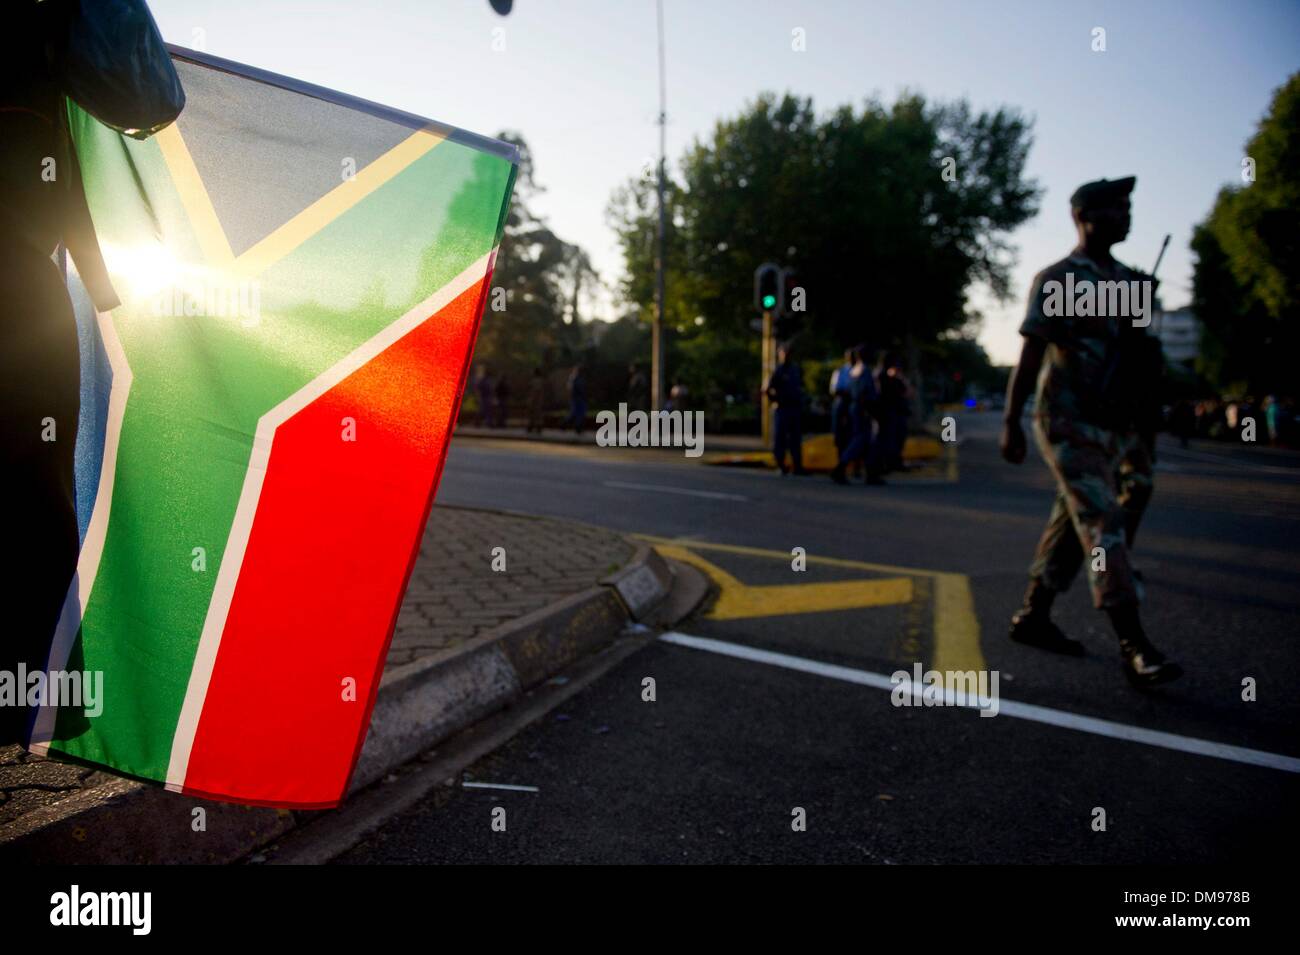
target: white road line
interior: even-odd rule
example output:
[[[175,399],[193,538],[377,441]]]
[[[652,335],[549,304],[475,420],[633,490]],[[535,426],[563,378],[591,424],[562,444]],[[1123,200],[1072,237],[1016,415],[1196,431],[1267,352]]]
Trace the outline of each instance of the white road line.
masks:
[[[703,498],[721,500],[748,501],[748,497],[742,495],[720,492],[705,491],[662,485],[612,481],[605,481],[603,486],[615,488],[650,491],[699,497]]]
[[[463,782],[463,788],[501,790],[527,792],[531,792],[535,793],[540,791],[538,787],[534,786],[507,784],[499,784],[472,782]]]
[[[1300,758],[1168,733],[999,698],[999,714],[1117,739],[1300,774]],[[896,686],[889,676],[806,659],[719,640],[698,637],[676,632],[665,632],[659,639],[681,646],[890,691]]]

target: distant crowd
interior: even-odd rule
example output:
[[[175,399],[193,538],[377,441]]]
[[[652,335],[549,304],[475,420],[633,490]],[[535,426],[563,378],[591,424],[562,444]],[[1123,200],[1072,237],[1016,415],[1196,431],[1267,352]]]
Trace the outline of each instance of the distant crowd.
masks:
[[[828,390],[831,425],[838,460],[830,475],[838,483],[848,483],[850,477],[861,477],[866,484],[882,485],[886,473],[906,470],[903,454],[914,392],[898,355],[861,345],[845,351],[843,363],[831,373]],[[788,343],[778,347],[778,364],[763,387],[772,405],[772,452],[781,474],[805,475],[802,451],[806,399],[802,372]],[[470,385],[478,408],[472,422],[482,428],[504,428],[513,392],[507,376],[494,374],[487,364],[479,364]],[[586,372],[580,363],[571,367],[565,383],[569,409],[559,428],[582,434],[588,414],[588,390]],[[542,369],[536,368],[528,382],[526,396],[527,432],[543,432],[548,380]],[[628,410],[647,410],[650,403],[649,379],[640,365],[629,366],[626,393]],[[685,384],[675,380],[664,402],[664,411],[687,408],[690,396]]]
[[[882,351],[873,354],[867,346],[861,345],[845,351],[843,364],[830,375],[831,423],[838,460],[830,475],[836,483],[847,484],[850,475],[861,475],[866,485],[883,485],[886,472],[906,470],[902,454],[908,431],[912,388],[904,373],[902,361],[896,354]],[[801,450],[804,397],[802,375],[788,344],[778,348],[778,364],[766,385],[767,396],[773,404],[773,454],[781,473],[805,474]]]
[[[487,364],[479,364],[476,369],[471,385],[478,409],[473,421],[478,428],[506,428],[512,392],[507,375],[494,373]],[[564,385],[567,402],[567,416],[559,423],[559,429],[581,434],[586,426],[589,407],[587,373],[582,364],[575,364],[569,369]],[[542,368],[535,368],[529,380],[526,397],[526,432],[541,433],[544,428],[548,391],[548,379]],[[629,367],[629,376],[626,391],[628,410],[648,410],[650,402],[649,378],[639,365],[634,364]],[[663,410],[686,409],[689,397],[688,389],[679,381],[675,381],[670,390]]]
[[[1185,446],[1190,438],[1226,440],[1246,440],[1271,446],[1300,447],[1300,422],[1293,399],[1268,395],[1261,399],[1251,397],[1179,401],[1168,410],[1167,429]]]

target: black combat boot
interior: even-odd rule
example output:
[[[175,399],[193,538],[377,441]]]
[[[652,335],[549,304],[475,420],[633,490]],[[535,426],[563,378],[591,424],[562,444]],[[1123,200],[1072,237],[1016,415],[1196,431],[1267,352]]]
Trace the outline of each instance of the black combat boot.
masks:
[[[1171,682],[1183,674],[1183,670],[1177,663],[1167,660],[1148,640],[1141,626],[1136,603],[1106,609],[1118,637],[1125,676],[1134,687],[1144,689]]]
[[[1009,636],[1015,641],[1046,650],[1072,656],[1082,656],[1086,653],[1082,644],[1067,637],[1050,619],[1050,611],[1056,593],[1035,579],[1031,579],[1022,607],[1012,616]]]

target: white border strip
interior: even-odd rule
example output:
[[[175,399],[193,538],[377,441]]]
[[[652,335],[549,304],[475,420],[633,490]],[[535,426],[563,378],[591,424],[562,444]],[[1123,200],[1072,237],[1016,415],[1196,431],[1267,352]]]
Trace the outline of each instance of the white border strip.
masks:
[[[199,641],[185,698],[174,735],[165,787],[174,791],[182,790],[198,724],[249,539],[277,428],[446,306],[491,273],[497,251],[495,247],[444,286],[263,415],[258,421],[246,475]]]
[[[1035,705],[999,699],[999,714],[1084,732],[1095,735],[1294,773],[1300,773],[1300,758],[1148,729]],[[728,642],[670,631],[661,635],[660,639],[672,644],[880,689],[892,691],[896,685],[891,678],[884,675],[805,659]]]
[[[133,376],[110,313],[96,313],[96,318],[113,376],[108,403],[104,448],[98,487],[85,539],[78,556],[77,567],[65,598],[52,641],[46,671],[65,669],[77,636],[102,557],[111,507],[121,429]],[[48,756],[48,745],[56,729],[58,707],[44,705],[37,713],[29,746],[32,752]]]

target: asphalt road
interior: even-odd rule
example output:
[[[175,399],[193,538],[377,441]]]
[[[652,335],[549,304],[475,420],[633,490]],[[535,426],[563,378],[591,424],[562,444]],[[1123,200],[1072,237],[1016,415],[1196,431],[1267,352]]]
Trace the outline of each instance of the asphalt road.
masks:
[[[1057,603],[1056,621],[1089,648],[1085,659],[1060,658],[1011,643],[1004,635],[1053,494],[1046,470],[1034,454],[1018,469],[997,459],[994,416],[962,415],[956,480],[896,481],[886,488],[838,487],[823,477],[781,479],[769,472],[708,467],[671,453],[457,440],[450,455],[438,500],[569,518],[673,541],[723,583],[714,612],[680,624],[683,642],[660,641],[634,655],[469,771],[466,781],[536,787],[537,792],[446,787],[351,850],[340,862],[939,862],[1192,863],[1283,859],[1299,845],[1300,763],[1297,630],[1300,606],[1300,456],[1265,449],[1161,443],[1156,494],[1138,538],[1135,559],[1147,579],[1146,625],[1153,640],[1187,668],[1184,679],[1153,694],[1135,693],[1122,679],[1106,619],[1092,608],[1082,580]],[[881,680],[897,670],[973,662],[999,675],[1000,713],[989,719],[967,707],[896,707]],[[791,569],[792,548],[807,552],[807,571]],[[1245,678],[1256,680],[1257,700],[1242,701]],[[492,828],[496,808],[504,809],[505,832]],[[654,680],[655,701],[642,699],[646,678]],[[719,641],[699,650],[688,637]],[[794,831],[799,808],[807,830]]]

